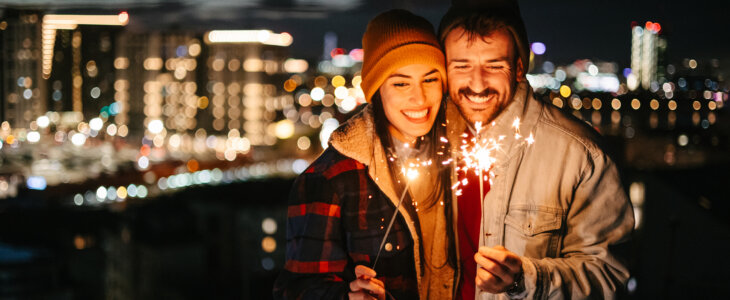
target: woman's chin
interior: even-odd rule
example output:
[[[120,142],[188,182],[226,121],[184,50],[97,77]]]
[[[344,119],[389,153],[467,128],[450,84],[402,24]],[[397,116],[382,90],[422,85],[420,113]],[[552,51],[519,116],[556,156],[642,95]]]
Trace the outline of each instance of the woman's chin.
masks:
[[[406,135],[408,137],[410,141],[415,141],[416,139],[421,137],[427,134],[428,132],[428,130],[424,130],[426,131],[413,131],[405,133],[405,137]]]

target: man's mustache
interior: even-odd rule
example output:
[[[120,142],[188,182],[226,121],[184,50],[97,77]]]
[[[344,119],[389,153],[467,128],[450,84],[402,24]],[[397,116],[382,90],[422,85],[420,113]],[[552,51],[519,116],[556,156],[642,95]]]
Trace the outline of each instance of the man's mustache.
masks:
[[[485,89],[480,92],[476,92],[472,90],[472,89],[468,87],[465,87],[458,90],[458,93],[463,96],[474,97],[472,96],[481,97],[487,97],[492,94],[496,93],[496,91],[490,88]]]

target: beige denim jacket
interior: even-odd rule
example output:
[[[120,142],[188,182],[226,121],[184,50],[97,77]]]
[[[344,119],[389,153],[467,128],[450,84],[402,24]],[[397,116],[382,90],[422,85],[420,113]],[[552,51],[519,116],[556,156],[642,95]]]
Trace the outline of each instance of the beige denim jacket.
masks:
[[[528,299],[551,299],[614,298],[616,291],[622,289],[630,276],[624,261],[611,252],[611,248],[626,241],[631,235],[634,225],[633,210],[620,181],[616,165],[598,146],[600,135],[583,122],[571,117],[553,106],[535,99],[527,82],[520,82],[516,90],[514,99],[496,119],[483,130],[486,135],[494,137],[505,136],[501,144],[502,151],[497,152],[492,185],[484,200],[481,224],[480,245],[492,247],[500,245],[521,256],[523,263],[524,281]],[[452,147],[457,147],[467,124],[451,101],[447,110],[447,128]],[[477,290],[477,299],[508,299],[506,293],[495,295]],[[518,117],[521,121],[520,132],[523,138],[515,139],[514,119]],[[535,142],[529,146],[524,140],[532,132]],[[459,280],[474,280],[474,278],[462,278]],[[454,148],[451,153],[458,153],[458,149]]]

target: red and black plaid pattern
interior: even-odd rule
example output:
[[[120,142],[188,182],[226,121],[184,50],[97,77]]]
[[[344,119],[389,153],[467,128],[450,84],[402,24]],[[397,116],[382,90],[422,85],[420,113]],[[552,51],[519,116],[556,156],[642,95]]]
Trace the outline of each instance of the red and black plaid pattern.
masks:
[[[389,221],[395,211],[395,207],[385,194],[380,191],[373,180],[369,177],[367,167],[353,159],[347,157],[330,147],[295,181],[290,195],[288,211],[286,263],[276,282],[274,289],[274,298],[289,299],[339,299],[347,296],[350,281],[355,280],[354,269],[358,263],[370,267],[376,256]],[[402,217],[398,217],[388,238],[390,251],[383,250],[376,269],[377,277],[383,281],[389,293],[397,299],[418,299],[418,292],[413,249],[413,239]]]

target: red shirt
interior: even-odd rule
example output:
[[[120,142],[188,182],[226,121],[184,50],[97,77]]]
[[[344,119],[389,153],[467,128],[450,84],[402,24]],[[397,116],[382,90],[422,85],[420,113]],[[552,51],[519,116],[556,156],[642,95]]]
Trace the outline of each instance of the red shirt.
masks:
[[[461,170],[457,174],[460,181],[466,178],[468,182],[467,186],[461,185],[459,187],[463,193],[457,197],[458,208],[457,213],[457,226],[460,260],[462,267],[462,277],[457,295],[457,299],[466,300],[473,300],[475,296],[476,263],[473,256],[478,252],[482,209],[480,198],[479,178],[474,170],[469,170],[465,172]],[[489,180],[483,182],[483,197],[490,189]],[[472,136],[471,132],[467,129],[468,139]]]

